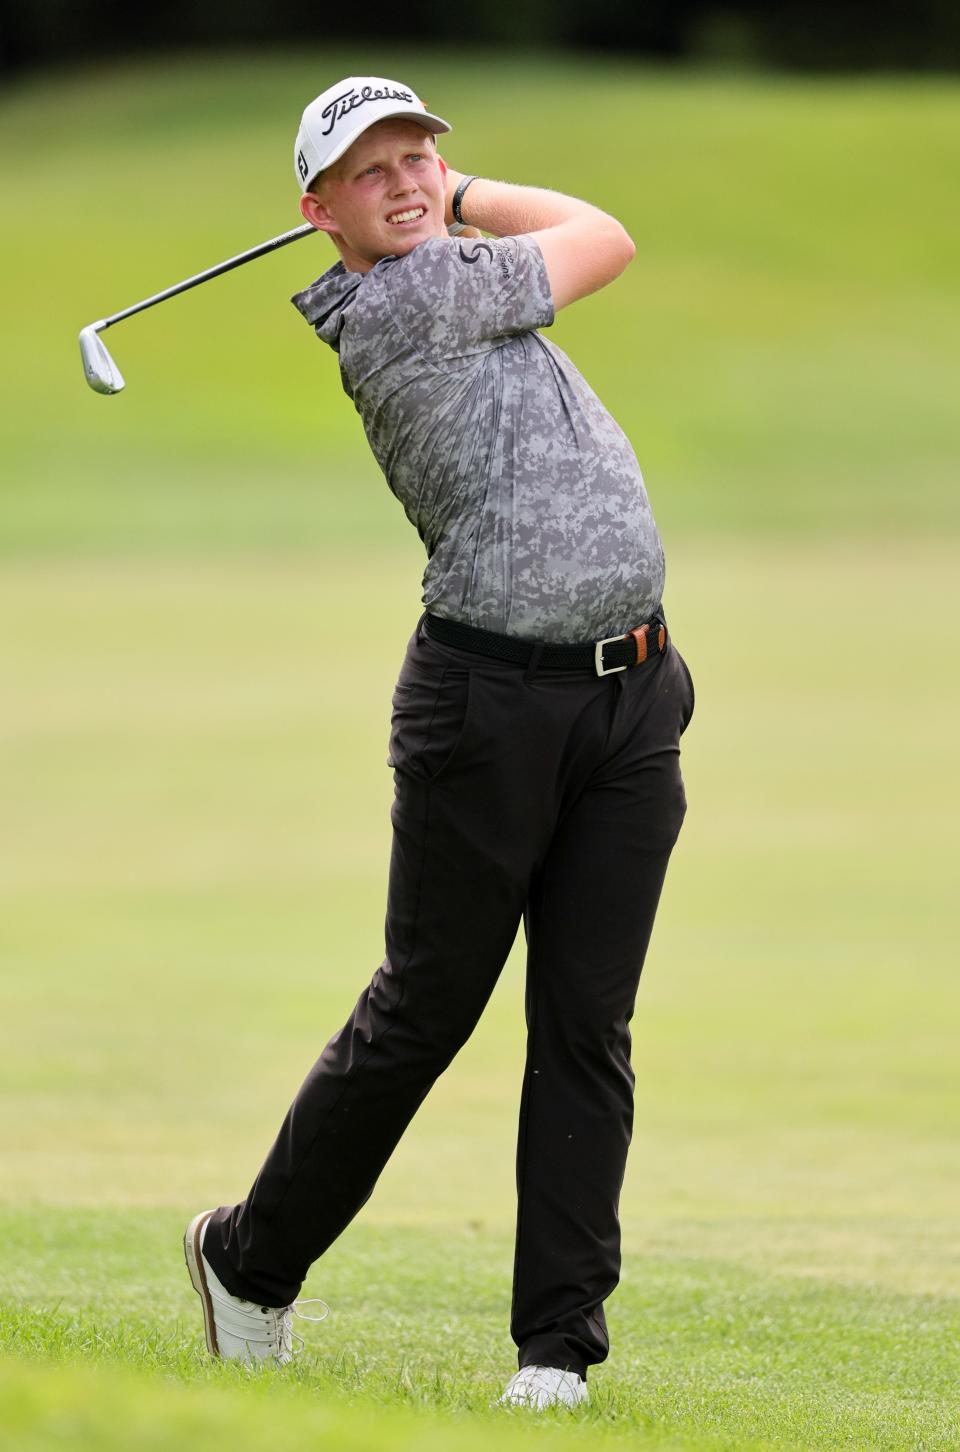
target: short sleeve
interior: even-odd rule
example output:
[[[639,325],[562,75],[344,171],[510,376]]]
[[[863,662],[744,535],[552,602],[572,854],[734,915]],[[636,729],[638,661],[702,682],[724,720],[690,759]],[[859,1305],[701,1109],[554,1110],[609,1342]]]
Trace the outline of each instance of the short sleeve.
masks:
[[[554,319],[554,307],[544,259],[536,242],[529,235],[494,239],[430,239],[403,257],[389,260],[384,280],[387,302],[395,320],[418,349],[429,359],[449,358],[484,350],[493,341],[550,325]]]

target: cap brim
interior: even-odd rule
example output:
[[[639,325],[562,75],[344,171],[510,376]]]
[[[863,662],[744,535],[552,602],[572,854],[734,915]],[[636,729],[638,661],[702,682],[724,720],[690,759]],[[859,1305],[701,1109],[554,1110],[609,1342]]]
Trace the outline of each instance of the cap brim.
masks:
[[[442,118],[431,113],[406,107],[379,115],[364,123],[360,124],[339,143],[322,168],[311,177],[311,181],[320,175],[342,157],[356,139],[372,126],[381,121],[392,119],[407,119],[420,125],[426,130],[436,135],[452,131],[452,126]]]

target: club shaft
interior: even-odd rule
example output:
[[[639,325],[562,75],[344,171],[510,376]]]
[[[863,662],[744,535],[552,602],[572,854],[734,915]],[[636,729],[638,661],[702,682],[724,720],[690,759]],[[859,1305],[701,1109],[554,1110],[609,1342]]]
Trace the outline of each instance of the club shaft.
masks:
[[[122,320],[268,253],[316,232],[311,224],[306,224],[268,240],[251,249],[225,261],[106,318],[96,325],[98,332]]]

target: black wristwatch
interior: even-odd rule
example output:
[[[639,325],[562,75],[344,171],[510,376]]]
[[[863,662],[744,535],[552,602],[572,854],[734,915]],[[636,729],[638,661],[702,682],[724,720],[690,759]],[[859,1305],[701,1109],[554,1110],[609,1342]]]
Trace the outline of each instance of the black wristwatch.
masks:
[[[464,220],[461,214],[461,205],[463,197],[467,189],[472,182],[477,179],[477,175],[471,175],[463,179],[456,188],[451,204],[451,208],[455,221],[462,225],[467,225]]]

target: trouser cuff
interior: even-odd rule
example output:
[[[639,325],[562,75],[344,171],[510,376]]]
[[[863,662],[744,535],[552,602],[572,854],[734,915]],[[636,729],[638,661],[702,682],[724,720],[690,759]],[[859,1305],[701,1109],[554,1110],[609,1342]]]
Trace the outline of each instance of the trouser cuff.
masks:
[[[575,1373],[583,1379],[587,1379],[588,1364],[583,1355],[573,1352],[559,1339],[553,1336],[535,1337],[526,1342],[518,1351],[518,1367],[537,1365]]]
[[[233,1213],[228,1207],[222,1207],[212,1214],[205,1228],[202,1243],[202,1253],[225,1288],[231,1295],[264,1306],[279,1308],[291,1304],[299,1292],[300,1287],[290,1288],[286,1286],[259,1284],[245,1278],[237,1269],[228,1255],[225,1245]]]

